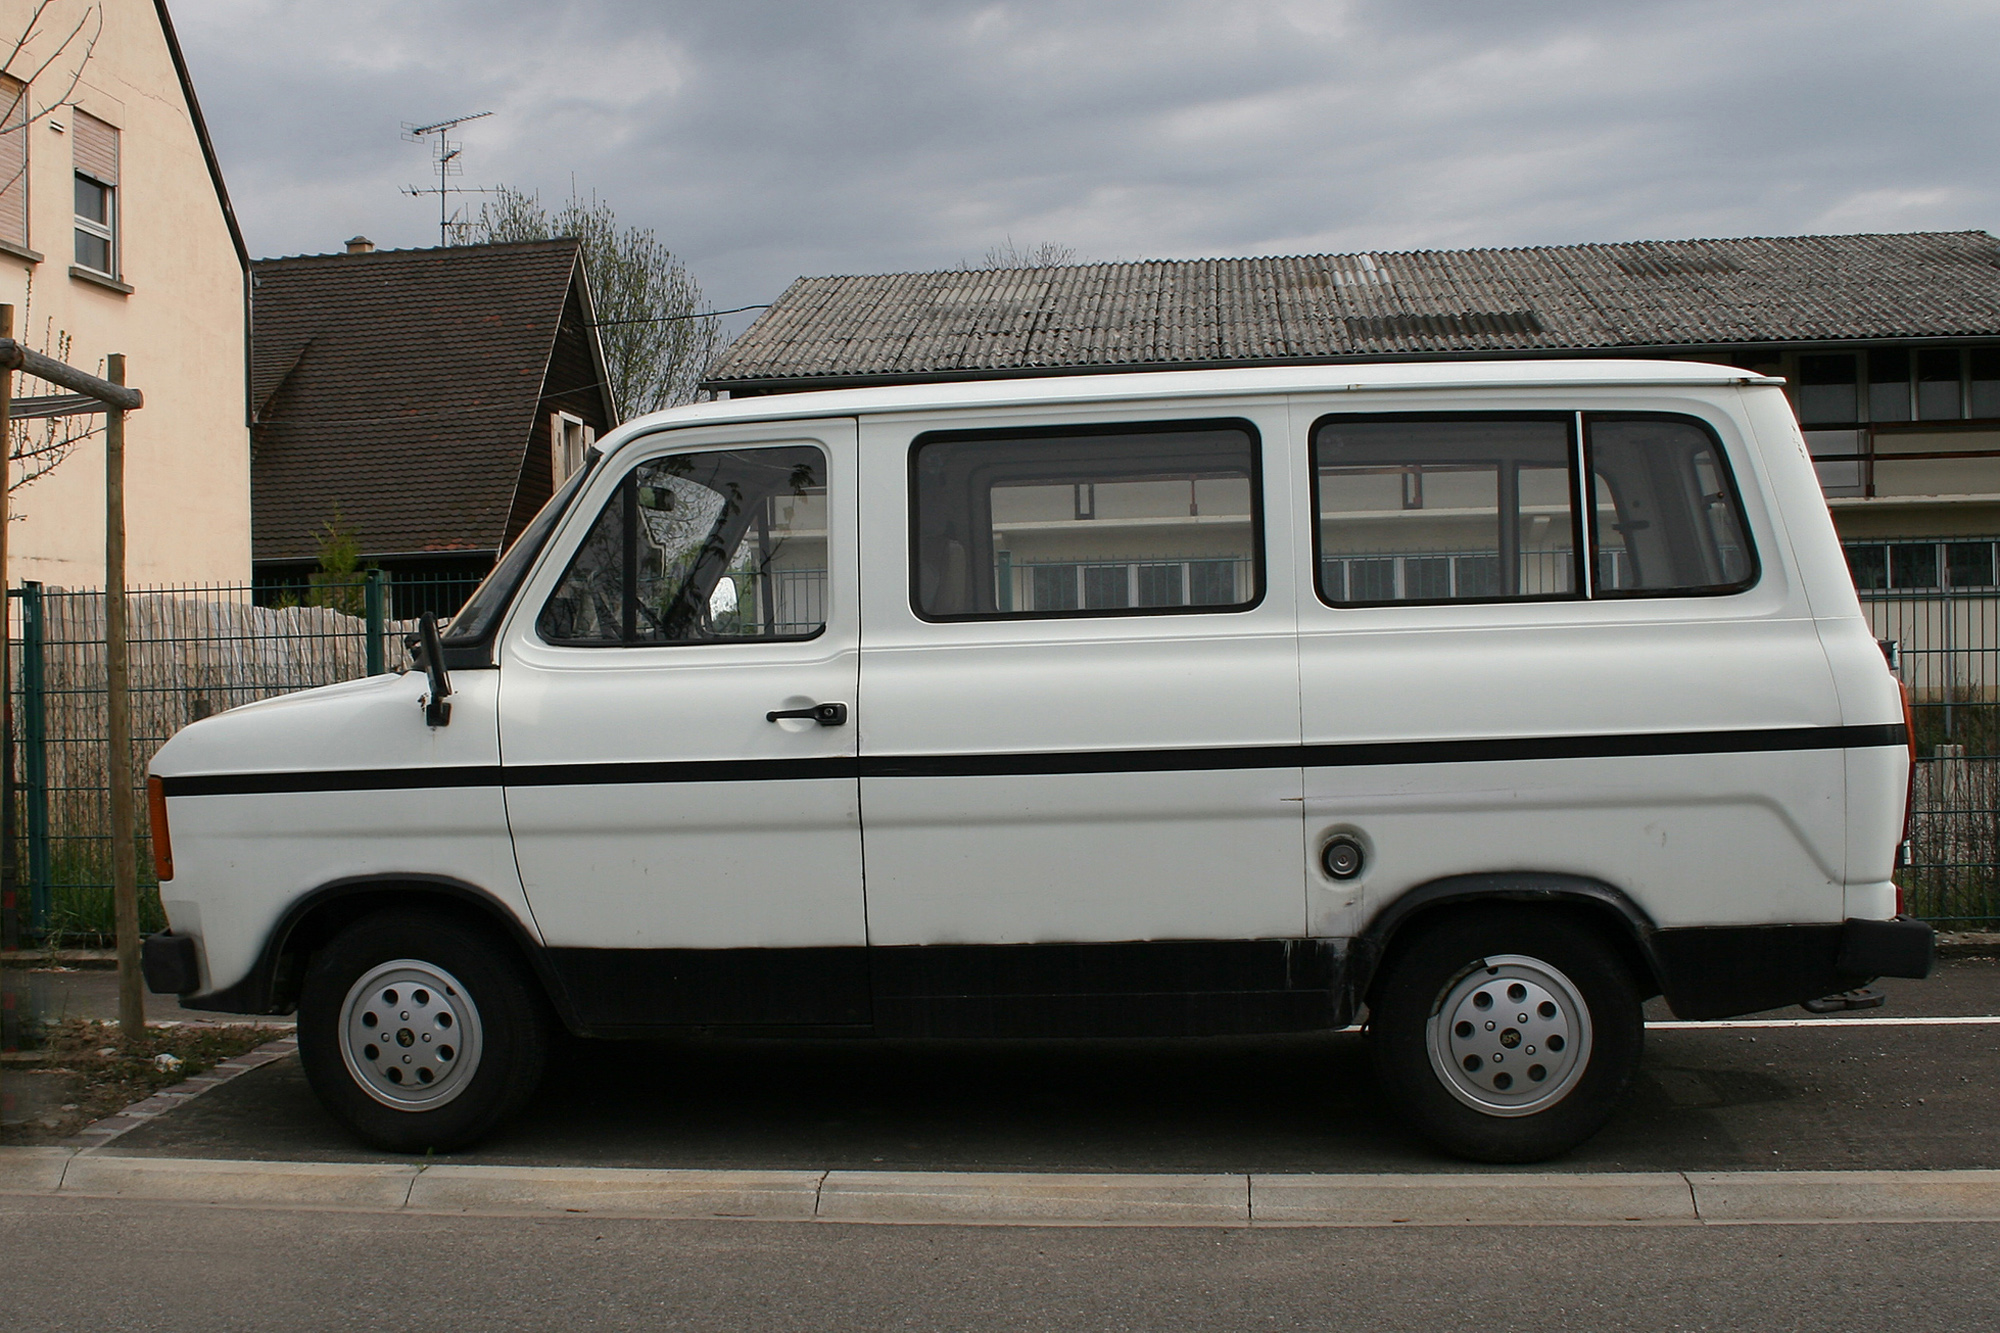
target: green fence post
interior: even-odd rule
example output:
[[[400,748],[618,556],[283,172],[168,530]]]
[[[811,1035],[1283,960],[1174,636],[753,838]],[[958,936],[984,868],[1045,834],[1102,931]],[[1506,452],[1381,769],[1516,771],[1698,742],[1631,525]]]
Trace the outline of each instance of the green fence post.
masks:
[[[39,940],[47,935],[52,915],[52,886],[46,734],[46,631],[42,583],[24,580],[19,593],[22,606],[22,652],[21,663],[23,782],[26,812],[32,931]]]
[[[378,568],[371,568],[365,573],[364,598],[367,640],[366,647],[366,669],[370,676],[385,673],[386,598],[384,573]]]

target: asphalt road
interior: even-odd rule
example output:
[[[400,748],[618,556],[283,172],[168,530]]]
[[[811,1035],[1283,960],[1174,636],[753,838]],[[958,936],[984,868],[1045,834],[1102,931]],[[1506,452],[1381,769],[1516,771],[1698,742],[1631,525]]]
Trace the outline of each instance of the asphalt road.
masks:
[[[2000,1225],[1525,1227],[1301,1230],[879,1226],[452,1217],[214,1208],[0,1196],[0,1307],[15,1330],[302,1329],[656,1329],[823,1333],[863,1330],[1367,1330],[1372,1333],[1737,1329],[1776,1333],[1893,1329],[1900,1333],[1942,1333],[2000,1326]]]
[[[1464,1171],[1411,1137],[1377,1104],[1357,1034],[1186,1041],[993,1042],[739,1041],[568,1044],[527,1113],[457,1161],[539,1165],[1077,1171]],[[2000,1168],[2000,1025],[1907,1026],[1884,1025],[1649,1031],[1642,1073],[1624,1108],[1595,1140],[1543,1170],[1893,1169]],[[350,1138],[313,1099],[294,1058],[248,1074],[117,1140],[118,1153],[309,1161],[383,1161]],[[2000,1014],[2000,959],[1951,959],[1927,982],[1891,982],[1886,1016]],[[1805,1019],[1797,1008],[1770,1017]]]

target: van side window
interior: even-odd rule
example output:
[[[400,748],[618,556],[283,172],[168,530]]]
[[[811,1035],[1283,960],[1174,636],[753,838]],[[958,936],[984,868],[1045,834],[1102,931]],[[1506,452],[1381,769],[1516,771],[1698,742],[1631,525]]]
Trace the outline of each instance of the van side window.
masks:
[[[1740,502],[1716,441],[1700,424],[1687,418],[1593,415],[1587,417],[1587,447],[1595,495],[1596,589],[1601,596],[1665,595],[1725,591],[1747,585],[1756,572]]]
[[[1249,422],[1227,420],[1106,428],[1085,427],[934,433],[919,437],[912,448],[913,608],[925,619],[1026,618],[1237,610],[1255,605],[1262,595],[1262,518],[1258,436]]]
[[[1312,432],[1317,584],[1323,602],[1344,606],[1522,599],[1703,595],[1738,591],[1755,581],[1757,565],[1736,487],[1714,433],[1692,417],[1660,414],[1514,413],[1329,416]],[[1582,475],[1588,475],[1592,499],[1587,516],[1580,501]],[[1589,550],[1589,580],[1578,556]]]
[[[812,637],[825,628],[827,579],[827,464],[823,452],[809,445],[670,455],[640,463],[621,479],[538,618],[538,631],[547,642],[583,646],[612,646]]]
[[[1338,605],[1565,597],[1576,595],[1576,540],[1571,481],[1573,415],[1549,414],[1534,416],[1364,416],[1328,418],[1314,430],[1314,484],[1318,542],[1317,579],[1322,600]]]

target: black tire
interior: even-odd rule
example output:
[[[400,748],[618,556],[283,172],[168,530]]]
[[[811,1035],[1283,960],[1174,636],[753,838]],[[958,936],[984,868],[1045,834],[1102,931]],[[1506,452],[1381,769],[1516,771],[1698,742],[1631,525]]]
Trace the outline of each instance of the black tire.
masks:
[[[1641,996],[1615,944],[1585,923],[1561,913],[1491,907],[1468,910],[1420,927],[1422,933],[1396,945],[1373,994],[1368,1040],[1379,1084],[1396,1111],[1436,1146],[1457,1156],[1489,1163],[1532,1163],[1566,1152],[1595,1135],[1620,1103],[1637,1069],[1643,1041]]]
[[[374,914],[351,925],[314,956],[304,979],[299,1008],[299,1053],[308,1080],[323,1104],[370,1146],[397,1152],[451,1151],[471,1145],[519,1109],[537,1089],[546,1060],[552,1026],[545,997],[499,933],[448,916],[412,911]],[[366,994],[356,989],[375,974]]]

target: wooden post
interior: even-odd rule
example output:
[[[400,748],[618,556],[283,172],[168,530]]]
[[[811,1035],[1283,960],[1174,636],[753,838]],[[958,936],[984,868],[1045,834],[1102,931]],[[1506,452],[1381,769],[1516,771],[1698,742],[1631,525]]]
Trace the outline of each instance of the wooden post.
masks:
[[[8,489],[11,484],[11,407],[13,371],[0,369],[0,947],[11,950],[20,948],[20,879],[16,840],[16,790],[13,760],[14,718],[10,652],[11,617],[8,538],[10,511]],[[14,336],[14,308],[11,303],[0,303],[0,339]],[[0,1043],[12,1050],[12,1042]]]
[[[105,594],[108,759],[107,776],[110,802],[121,1043],[130,1049],[144,1039],[144,1002],[136,882],[135,801],[131,768],[130,668],[125,587],[124,410],[106,404],[106,571]],[[120,353],[107,357],[107,379],[114,384],[125,384],[125,357]]]

